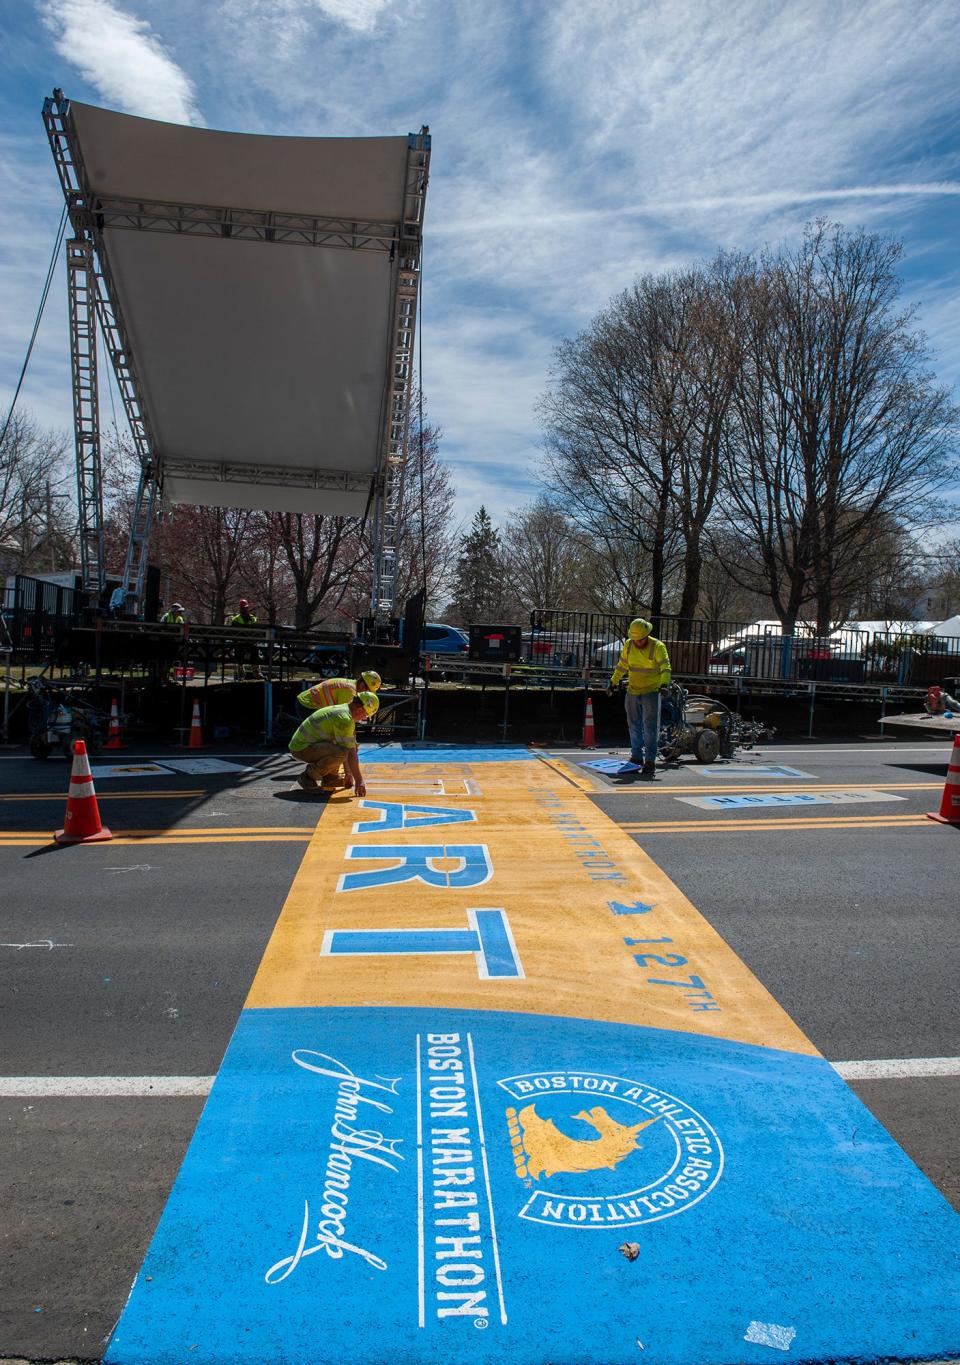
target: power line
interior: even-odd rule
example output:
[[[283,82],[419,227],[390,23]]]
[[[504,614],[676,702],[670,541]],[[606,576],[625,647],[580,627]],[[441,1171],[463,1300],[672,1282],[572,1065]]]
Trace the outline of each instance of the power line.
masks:
[[[67,219],[67,205],[65,204],[62,212],[56,240],[47,273],[40,301],[26,353],[14,394],[0,438],[0,448],[2,446],[7,434],[26,373],[45,307],[64,235]]]

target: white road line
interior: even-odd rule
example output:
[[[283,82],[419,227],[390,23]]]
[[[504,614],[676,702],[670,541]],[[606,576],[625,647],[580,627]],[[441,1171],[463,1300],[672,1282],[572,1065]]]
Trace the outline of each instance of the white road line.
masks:
[[[960,1076],[960,1057],[941,1057],[937,1058],[919,1058],[846,1061],[831,1063],[839,1075],[846,1080],[888,1080],[951,1076]]]
[[[416,1044],[416,1094],[417,1116],[417,1194],[418,1216],[418,1324],[422,1329],[425,1325],[425,1263],[424,1240],[424,1183],[423,1160],[422,1094],[421,1055],[421,1035],[417,1035]]]
[[[13,1076],[0,1078],[0,1098],[92,1098],[115,1097],[182,1097],[205,1096],[209,1093],[214,1080],[212,1076]]]
[[[936,752],[935,746],[938,741],[930,741],[923,745],[904,745],[899,747],[835,748],[828,749],[819,748],[814,745],[799,747],[786,747],[762,751],[767,758],[772,758],[779,753],[795,753],[836,754],[840,755],[853,753],[860,754],[897,754],[911,752]],[[949,747],[942,752],[950,753]]]
[[[80,1098],[203,1097],[209,1095],[215,1076],[9,1076],[0,1078],[0,1098]],[[833,1069],[845,1080],[893,1080],[931,1077],[960,1076],[960,1057],[933,1057],[832,1062]]]
[[[468,1053],[472,1075],[473,1089],[477,1113],[478,1132],[487,1196],[488,1211],[495,1271],[500,1307],[500,1321],[504,1326],[508,1320],[505,1305],[498,1241],[496,1232],[494,1212],[479,1091],[472,1036],[469,1032],[467,1036]]]

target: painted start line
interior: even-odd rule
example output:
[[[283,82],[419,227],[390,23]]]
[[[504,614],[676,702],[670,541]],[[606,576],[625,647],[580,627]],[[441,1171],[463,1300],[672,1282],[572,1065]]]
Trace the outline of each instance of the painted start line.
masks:
[[[328,802],[283,908],[164,1213],[104,1359],[116,1365],[291,1361],[617,1365],[636,1359],[667,1365],[740,1365],[792,1357],[805,1362],[948,1358],[960,1344],[960,1220],[743,964],[650,858],[552,766],[525,751],[383,752],[366,756],[379,781],[413,784],[394,793]],[[440,779],[446,796],[419,798]]]

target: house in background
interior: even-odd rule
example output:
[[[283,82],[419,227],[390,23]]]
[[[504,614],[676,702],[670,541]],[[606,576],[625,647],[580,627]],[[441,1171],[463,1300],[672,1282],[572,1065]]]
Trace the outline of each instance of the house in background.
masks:
[[[919,619],[931,620],[935,622],[947,619],[955,612],[960,605],[948,584],[934,582],[926,587],[913,603],[913,614]]]

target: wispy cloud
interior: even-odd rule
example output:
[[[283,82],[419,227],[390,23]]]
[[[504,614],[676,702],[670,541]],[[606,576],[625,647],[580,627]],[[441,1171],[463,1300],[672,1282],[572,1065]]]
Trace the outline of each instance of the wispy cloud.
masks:
[[[195,121],[198,98],[215,126],[254,132],[339,136],[396,134],[430,123],[435,139],[424,260],[424,386],[468,514],[480,500],[507,511],[535,489],[539,442],[535,411],[556,343],[575,332],[638,274],[689,264],[722,248],[752,249],[798,238],[805,220],[819,213],[902,237],[908,297],[918,301],[945,381],[960,379],[955,234],[960,158],[954,94],[960,83],[960,7],[955,0],[747,0],[713,5],[697,0],[496,0],[470,5],[441,0],[63,0],[42,2],[58,51],[82,71],[107,103],[151,116]],[[46,249],[10,251],[0,288],[28,303],[22,280],[42,280]],[[9,228],[17,245],[30,220],[26,211]],[[45,147],[36,154],[55,186]]]
[[[375,27],[378,19],[389,4],[391,0],[307,0],[307,3],[312,3],[329,18],[359,32],[371,32]]]
[[[147,21],[137,18],[106,0],[47,0],[41,11],[45,24],[54,36],[55,50],[91,84],[107,104],[125,112],[176,123],[193,124],[202,123],[191,82]]]

